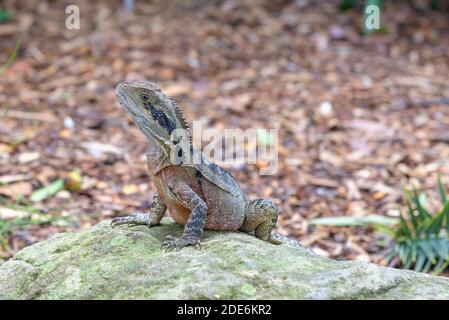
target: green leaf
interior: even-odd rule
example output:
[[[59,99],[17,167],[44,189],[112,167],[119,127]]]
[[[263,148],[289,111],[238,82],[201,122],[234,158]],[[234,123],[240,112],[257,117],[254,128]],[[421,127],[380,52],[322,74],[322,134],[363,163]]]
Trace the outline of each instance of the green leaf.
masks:
[[[20,48],[21,44],[21,39],[16,40],[16,44],[11,54],[4,65],[0,67],[0,75],[4,73],[12,64],[16,58]]]
[[[434,269],[434,274],[438,275],[439,274],[445,270],[448,267],[449,263],[449,258],[444,259],[446,260],[441,259],[438,263],[436,267]]]
[[[405,214],[399,208],[400,216],[399,223],[394,226],[392,232],[395,243],[394,247],[390,249],[387,255],[390,260],[395,257],[399,258],[404,268],[409,268],[414,265],[414,270],[417,271],[427,272],[433,269],[433,273],[440,273],[446,269],[449,265],[449,201],[444,187],[438,175],[438,186],[441,199],[443,203],[443,208],[435,214],[430,214],[426,207],[426,203],[425,194],[414,188],[410,191],[405,190],[405,198],[404,202],[407,210]]]
[[[393,249],[391,249],[388,253],[385,258],[388,264],[390,264],[394,257],[395,258],[397,255],[397,253],[394,247]]]
[[[377,224],[373,226],[376,232],[381,233],[383,233],[387,235],[391,238],[394,238],[395,234],[395,231],[393,227],[389,225],[383,225]]]
[[[443,225],[444,215],[440,213],[432,217],[432,218],[429,222],[427,227],[426,228],[426,235],[428,236],[432,234],[438,236]]]
[[[34,202],[41,201],[45,199],[54,195],[63,189],[64,185],[64,183],[63,179],[58,179],[50,184],[33,192],[30,197],[30,200]]]
[[[407,247],[405,243],[401,243],[403,244],[399,244],[398,249],[399,258],[400,258],[402,264],[406,264],[407,260],[408,252]]]
[[[9,12],[4,10],[0,10],[0,23],[2,23],[9,22],[13,17],[13,15]]]
[[[339,4],[339,9],[342,11],[346,11],[354,8],[355,6],[355,0],[341,0]]]
[[[442,257],[444,258],[445,256],[445,249],[442,250],[441,241],[441,240],[445,240],[440,238],[435,238],[431,243],[432,250],[433,250],[436,256],[436,259],[438,259]]]
[[[426,256],[428,260],[433,261],[435,258],[435,253],[432,249],[431,242],[433,240],[429,239],[424,239],[419,241],[419,246],[422,250]]]
[[[310,224],[315,225],[340,226],[362,226],[371,225],[392,226],[398,223],[398,219],[384,216],[380,215],[368,215],[366,216],[355,217],[347,216],[331,217],[327,217],[317,218],[310,221]]]
[[[419,272],[421,271],[426,260],[426,256],[424,254],[420,254],[419,256],[418,254],[418,258],[414,268],[414,271]]]
[[[420,192],[418,196],[418,203],[422,206],[420,207],[425,207],[427,201],[426,196],[424,193]]]
[[[407,241],[404,245],[404,258],[403,262],[404,268],[409,269],[413,262],[414,262],[413,257],[413,253],[412,251],[413,245],[412,241]]]
[[[434,273],[436,273],[436,274],[441,272],[442,271],[441,268],[443,266],[445,259],[443,258],[439,258],[437,263],[434,267]]]
[[[425,273],[429,272],[429,271],[433,264],[433,261],[428,259],[425,264],[422,270],[422,272],[426,272]]]
[[[417,236],[419,232],[419,225],[418,220],[414,213],[411,203],[409,199],[407,199],[406,203],[408,211],[409,217],[412,223],[414,236]]]
[[[400,217],[400,221],[398,229],[399,234],[402,235],[406,236],[408,238],[412,238],[412,233],[405,219],[401,212]]]
[[[439,174],[437,178],[438,180],[438,184],[441,200],[443,204],[444,205],[447,201],[446,191],[445,188],[444,184],[442,182],[441,177]]]
[[[431,217],[431,216],[424,206],[426,201],[425,195],[423,193],[419,193],[418,195],[418,192],[416,188],[413,189],[413,194],[411,198],[415,205],[418,211],[419,215],[422,220],[425,220]]]
[[[449,201],[447,201],[444,205],[442,211],[441,210],[441,215],[444,217],[445,225],[446,230],[449,235]]]
[[[419,247],[418,249],[418,243],[416,241],[412,241],[411,244],[411,260],[412,262],[416,262],[418,251]]]

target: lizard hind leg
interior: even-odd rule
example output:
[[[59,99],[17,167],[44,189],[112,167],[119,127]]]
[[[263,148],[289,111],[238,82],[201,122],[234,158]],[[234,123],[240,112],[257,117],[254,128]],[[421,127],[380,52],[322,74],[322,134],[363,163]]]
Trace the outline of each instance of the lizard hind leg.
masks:
[[[263,199],[255,199],[247,202],[245,209],[246,210],[245,219],[242,226],[240,230],[244,232],[248,232],[255,231],[255,236],[260,239],[274,244],[280,244],[281,242],[277,240],[272,237],[271,233],[275,226],[277,221],[278,215],[278,209],[271,200]]]

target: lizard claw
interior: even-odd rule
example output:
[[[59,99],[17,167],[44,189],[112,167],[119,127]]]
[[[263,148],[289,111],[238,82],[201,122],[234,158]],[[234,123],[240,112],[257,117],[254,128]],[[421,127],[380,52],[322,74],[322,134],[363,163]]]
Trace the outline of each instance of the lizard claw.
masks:
[[[146,225],[150,226],[150,219],[149,215],[140,213],[136,213],[128,216],[118,217],[114,218],[111,223],[111,227],[113,228],[119,225],[125,225],[123,224],[134,225]]]
[[[178,251],[182,249],[183,247],[188,246],[190,245],[195,247],[199,245],[199,249],[201,249],[201,245],[200,240],[197,236],[184,235],[177,239],[174,237],[169,235],[169,237],[168,235],[162,244],[160,249],[164,250],[165,248],[165,252],[168,252],[175,249]]]
[[[160,248],[163,250],[165,249],[165,252],[171,251],[174,248],[170,245],[177,240],[176,239],[174,236],[169,235],[165,237],[165,239],[162,244]]]

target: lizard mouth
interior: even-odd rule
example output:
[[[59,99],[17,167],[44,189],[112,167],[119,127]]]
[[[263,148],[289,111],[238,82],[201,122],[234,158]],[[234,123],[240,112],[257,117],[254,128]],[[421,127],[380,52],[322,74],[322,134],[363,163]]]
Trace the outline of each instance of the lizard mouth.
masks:
[[[115,91],[116,96],[118,101],[123,108],[130,114],[134,117],[138,116],[138,107],[134,101],[127,95],[123,88],[122,88],[118,85]]]
[[[148,116],[130,96],[125,89],[122,84],[118,84],[116,88],[115,93],[118,101],[125,111],[131,116],[138,127],[143,131],[146,136],[152,136],[154,135],[151,124],[152,120]]]

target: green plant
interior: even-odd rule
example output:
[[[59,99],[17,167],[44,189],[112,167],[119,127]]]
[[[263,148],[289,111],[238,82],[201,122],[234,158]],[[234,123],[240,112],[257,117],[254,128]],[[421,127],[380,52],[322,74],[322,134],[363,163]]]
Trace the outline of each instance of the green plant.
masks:
[[[56,222],[66,221],[69,222],[72,218],[66,217],[54,216],[48,213],[45,213],[39,209],[26,204],[26,199],[18,200],[16,204],[6,205],[3,207],[29,214],[22,217],[18,217],[13,219],[0,219],[0,252],[5,252],[9,255],[14,255],[14,250],[9,246],[8,239],[10,235],[15,233],[18,231],[31,226],[48,224],[52,224]],[[0,204],[3,204],[4,198],[0,197]]]
[[[373,215],[359,216],[348,216],[326,217],[316,218],[310,221],[309,224],[314,225],[337,226],[345,227],[364,226],[373,225],[379,228],[387,228],[392,226],[398,223],[398,219],[396,218],[377,215],[371,214]]]
[[[10,220],[0,220],[0,248],[4,251],[8,252],[10,254],[14,254],[13,249],[9,247],[8,242],[8,235],[17,231],[18,230],[31,225],[36,225],[47,224],[53,222],[57,220],[57,218],[52,217],[50,218],[46,218],[38,220],[29,218],[21,218]]]
[[[10,12],[3,10],[0,9],[0,23],[5,23],[10,21],[11,19],[12,21],[13,16]]]
[[[0,66],[0,75],[2,75],[12,64],[16,58],[18,54],[19,50],[21,46],[21,39],[19,38],[16,42],[15,46],[12,51],[10,56],[9,56],[7,60],[3,66]]]
[[[438,176],[438,186],[442,204],[442,208],[437,214],[430,214],[425,204],[425,196],[415,188],[411,191],[406,191],[406,211],[405,213],[400,210],[400,218],[399,222],[390,233],[394,239],[394,243],[386,259],[390,262],[394,259],[398,259],[404,267],[408,269],[412,267],[416,271],[428,272],[432,269],[435,274],[440,273],[446,269],[449,264],[449,203],[444,185]]]
[[[438,177],[438,187],[442,205],[442,209],[435,214],[430,214],[425,203],[425,194],[414,188],[410,191],[405,191],[405,199],[406,209],[405,213],[399,208],[400,214],[399,219],[391,218],[375,215],[371,215],[360,217],[327,217],[314,219],[309,223],[315,225],[340,226],[364,226],[371,225],[375,227],[377,231],[386,233],[392,238],[392,245],[386,257],[389,264],[397,260],[403,267],[408,269],[412,268],[416,271],[421,272],[428,272],[432,270],[434,274],[439,274],[449,266],[449,198],[440,177]]]
[[[48,185],[41,188],[33,192],[30,196],[30,200],[34,202],[42,201],[43,200],[49,197],[54,195],[60,191],[64,188],[64,180],[60,178],[54,181]]]

